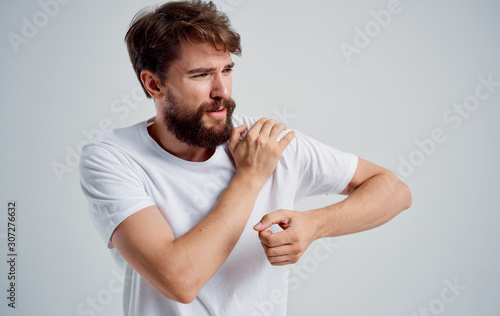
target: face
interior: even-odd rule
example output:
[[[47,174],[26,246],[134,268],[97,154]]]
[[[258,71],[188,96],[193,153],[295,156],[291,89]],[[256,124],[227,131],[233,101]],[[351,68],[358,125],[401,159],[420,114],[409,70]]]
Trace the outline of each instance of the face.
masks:
[[[163,101],[162,115],[167,128],[172,133],[181,141],[190,145],[205,148],[212,148],[224,143],[230,138],[233,127],[231,117],[236,103],[231,99],[232,85],[232,78],[231,74],[233,63],[229,52],[219,52],[209,45],[205,44],[183,44],[181,48],[181,58],[172,64],[169,70],[163,86],[165,97]]]

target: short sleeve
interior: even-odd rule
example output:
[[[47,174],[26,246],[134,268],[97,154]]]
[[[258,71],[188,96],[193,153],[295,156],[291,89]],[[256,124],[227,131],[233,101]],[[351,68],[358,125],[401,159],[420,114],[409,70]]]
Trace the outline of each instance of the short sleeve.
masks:
[[[309,137],[297,132],[297,136],[293,142],[295,154],[294,160],[295,166],[298,170],[298,178],[296,200],[308,196],[327,194],[337,194],[343,191],[350,182],[356,170],[358,159],[356,155],[344,152],[335,148],[326,145]]]
[[[144,184],[136,167],[122,154],[117,150],[103,146],[91,143],[83,148],[80,163],[80,182],[84,195],[87,197],[90,217],[94,225],[102,237],[108,244],[108,248],[113,248],[110,239],[115,228],[125,219],[129,216],[138,211],[149,206],[154,205],[154,203],[147,193]]]

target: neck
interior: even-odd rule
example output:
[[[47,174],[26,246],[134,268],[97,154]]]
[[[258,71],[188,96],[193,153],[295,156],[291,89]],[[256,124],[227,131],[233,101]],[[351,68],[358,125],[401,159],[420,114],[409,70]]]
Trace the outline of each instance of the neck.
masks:
[[[187,144],[177,139],[166,127],[162,122],[158,122],[158,117],[156,117],[154,123],[148,127],[148,133],[164,150],[177,157],[188,161],[197,162],[202,162],[207,160],[215,153],[215,148],[203,148]]]

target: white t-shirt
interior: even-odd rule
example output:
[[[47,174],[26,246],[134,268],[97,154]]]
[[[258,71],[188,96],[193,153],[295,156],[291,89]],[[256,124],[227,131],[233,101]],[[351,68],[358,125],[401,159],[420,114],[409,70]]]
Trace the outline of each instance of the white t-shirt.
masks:
[[[127,263],[112,246],[110,238],[115,228],[128,216],[151,205],[156,205],[171,228],[176,238],[186,233],[210,212],[236,172],[227,145],[219,146],[211,158],[203,162],[190,162],[171,155],[160,147],[149,135],[147,129],[152,120],[124,128],[106,131],[83,148],[80,168],[82,189],[88,199],[90,217],[98,231],[107,243],[114,258],[124,271],[124,315],[129,316],[151,316],[178,315],[187,316],[222,315],[263,316],[273,315],[282,316],[286,315],[288,285],[288,266],[274,267],[268,262],[253,226],[267,213],[280,209],[293,209],[294,202],[306,196],[341,192],[351,180],[357,165],[357,157],[325,145],[299,133],[285,150],[275,170],[261,190],[244,232],[224,264],[202,289],[191,304],[183,304],[167,299],[160,294],[135,271]],[[233,115],[234,127],[247,122],[249,129],[257,119]]]

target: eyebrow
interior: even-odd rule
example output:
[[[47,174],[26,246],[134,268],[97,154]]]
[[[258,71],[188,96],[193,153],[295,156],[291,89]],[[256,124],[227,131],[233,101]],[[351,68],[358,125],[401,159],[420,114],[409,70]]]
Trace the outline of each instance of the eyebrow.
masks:
[[[218,68],[214,67],[207,68],[202,67],[198,68],[192,69],[188,71],[187,72],[188,75],[199,73],[209,73],[214,71]],[[232,63],[225,66],[224,69],[231,69],[234,67],[235,63],[233,61]]]

